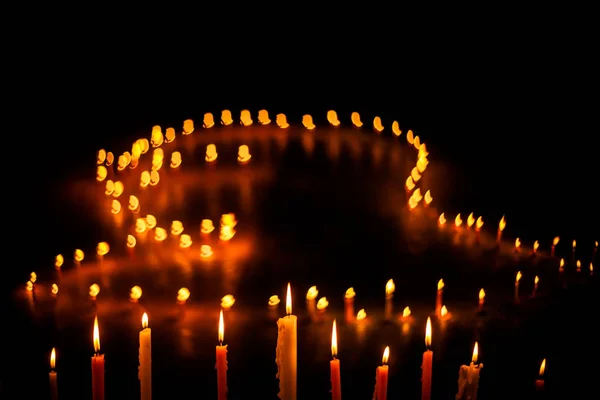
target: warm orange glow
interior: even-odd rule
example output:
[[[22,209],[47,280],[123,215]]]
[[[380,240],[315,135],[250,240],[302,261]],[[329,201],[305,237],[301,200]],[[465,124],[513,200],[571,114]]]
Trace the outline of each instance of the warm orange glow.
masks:
[[[473,213],[470,213],[467,219],[467,225],[470,229],[474,224],[475,222],[475,218]]]
[[[58,254],[55,258],[54,266],[57,268],[59,268],[63,265],[64,261],[64,257],[60,254]]]
[[[252,120],[250,111],[248,110],[242,110],[240,114],[240,121],[241,125],[245,126],[249,126],[253,124],[253,120]]]
[[[426,327],[425,341],[426,347],[429,349],[431,347],[432,333],[431,321],[430,317],[428,317]]]
[[[287,315],[291,315],[292,313],[292,304],[291,287],[289,282],[287,286],[286,301],[286,313]]]
[[[393,294],[395,291],[395,284],[393,280],[394,279],[389,279],[386,284],[385,289],[386,298],[388,296],[394,295]]]
[[[599,241],[595,241],[595,248],[598,248],[599,243],[597,242]]]
[[[57,284],[53,283],[51,287],[51,293],[54,295],[58,294],[59,290],[59,288]]]
[[[97,164],[99,165],[105,162],[106,158],[106,150],[104,149],[100,149],[97,153]]]
[[[440,311],[440,314],[442,318],[445,318],[447,316],[448,312],[447,307],[444,305],[443,305]]]
[[[475,342],[473,351],[472,360],[473,363],[477,363],[478,359],[478,352],[479,354],[478,346],[478,342]]]
[[[403,311],[402,317],[405,318],[409,317],[410,316],[412,312],[410,308],[411,307],[406,306]]]
[[[258,112],[258,120],[261,125],[267,125],[271,123],[271,121],[267,110],[266,110],[263,109]]]
[[[386,347],[383,354],[382,360],[382,364],[385,365],[387,364],[389,360],[389,356],[390,352],[389,346],[386,346]]]
[[[353,112],[351,115],[351,121],[354,126],[359,128],[363,126],[360,115],[358,112]]]
[[[360,321],[365,319],[367,315],[365,310],[364,309],[360,309],[357,314],[356,319]]]
[[[159,183],[160,179],[160,176],[158,171],[156,170],[152,170],[150,173],[150,183],[149,181],[150,186],[155,186]]]
[[[218,329],[218,340],[220,344],[221,346],[224,340],[224,325],[223,310],[220,310],[219,320]]]
[[[522,276],[521,270],[520,272],[519,270],[516,275],[516,277],[515,282],[517,283],[521,280]]]
[[[438,224],[441,226],[445,225],[446,221],[446,219],[444,213],[441,213],[438,219]]]
[[[477,231],[480,231],[482,227],[484,224],[482,217],[481,216],[477,218],[475,226]]]
[[[533,252],[536,253],[539,247],[539,241],[536,240],[533,245]]]
[[[208,129],[212,128],[213,127],[215,123],[214,121],[214,117],[212,113],[205,113],[203,117],[203,128]]]
[[[171,154],[170,167],[173,168],[177,168],[181,165],[182,161],[182,157],[180,152],[178,151],[176,151]]]
[[[461,226],[463,223],[460,212],[455,218],[455,225],[457,228]]]
[[[574,250],[576,249],[577,241],[575,240],[573,240],[572,245],[573,250]]]
[[[306,295],[306,299],[310,301],[313,300],[315,300],[318,295],[319,292],[316,286],[313,286],[309,288]]]
[[[445,285],[443,279],[440,279],[437,284],[437,289],[438,291],[443,290],[443,289]]]
[[[176,137],[175,129],[172,127],[170,127],[166,129],[165,136],[165,141],[166,143],[170,143],[174,141]]]
[[[99,332],[98,319],[96,315],[94,320],[93,335],[93,344],[95,353],[98,354],[100,351],[100,341]]]
[[[153,229],[155,228],[157,224],[157,220],[155,216],[151,214],[147,214],[145,220],[147,229]]]
[[[137,242],[136,238],[132,235],[128,234],[130,235],[127,236],[126,245],[129,248],[133,248],[136,246]]]
[[[376,116],[373,121],[373,126],[374,130],[378,133],[382,132],[384,129],[381,119],[379,116]]]
[[[326,309],[328,307],[329,303],[326,297],[321,297],[323,298],[319,299],[316,306],[317,310],[322,311]]]
[[[96,180],[100,182],[105,180],[106,179],[108,172],[105,166],[101,165],[97,167],[96,178]]]
[[[146,219],[144,218],[137,218],[136,220],[135,227],[135,231],[138,233],[144,233],[148,229]]]
[[[162,130],[160,126],[157,125],[152,128],[150,144],[154,147],[158,147],[162,144],[164,139],[163,137]]]
[[[50,357],[50,366],[51,370],[54,370],[56,366],[56,352],[55,348],[52,348],[51,354]]]
[[[345,293],[345,298],[350,299],[354,298],[356,294],[354,289],[352,287],[348,289],[347,289]]]
[[[130,210],[135,213],[139,212],[140,206],[139,199],[135,196],[130,194],[128,206],[129,210]]]
[[[249,149],[247,145],[240,145],[238,151],[238,162],[242,163],[246,163],[250,161],[251,157],[251,155]]]
[[[580,271],[581,269],[581,261],[579,260],[577,260],[576,265],[577,271]]]
[[[235,298],[233,295],[229,294],[227,295],[225,295],[221,300],[221,307],[224,309],[229,309],[233,306],[235,302]]]
[[[160,242],[164,241],[167,237],[167,232],[164,228],[158,227],[157,226],[154,230],[155,233],[154,238],[156,241]]]
[[[152,165],[151,170],[154,171],[159,171],[162,167],[164,159],[164,150],[161,148],[157,148],[153,150],[152,159]]]
[[[106,242],[99,242],[96,249],[97,255],[102,256],[103,256],[109,253],[110,249],[110,247],[108,243]]]
[[[411,171],[411,176],[414,182],[418,182],[421,178],[421,175],[417,167],[414,167]]]
[[[187,135],[191,134],[194,130],[195,129],[194,122],[192,119],[185,119],[183,123],[183,128],[182,133],[183,135]]]
[[[483,288],[481,290],[480,288],[479,295],[479,301],[482,302],[485,300],[486,293],[485,292]]]
[[[302,118],[302,124],[306,129],[310,130],[314,130],[316,127],[313,121],[313,119],[311,115],[309,114],[305,114]]]
[[[180,237],[179,244],[180,248],[190,248],[193,243],[193,242],[190,235],[186,234],[182,234]]]
[[[337,113],[333,110],[329,110],[327,113],[327,119],[328,121],[331,125],[336,127],[340,125],[340,121],[339,121]]]
[[[33,290],[33,284],[29,279],[26,283],[26,290],[30,292]]]
[[[148,317],[148,316],[146,312],[144,312],[142,318],[142,328],[144,329],[148,328],[148,322],[149,324]]]
[[[231,225],[223,225],[220,227],[219,238],[222,241],[227,241],[231,240],[234,236],[236,232]]]
[[[187,302],[186,301],[189,299],[190,295],[190,290],[184,287],[180,289],[179,290],[177,294],[177,301],[181,303]]]
[[[89,288],[89,295],[91,298],[95,298],[99,293],[100,292],[100,288],[98,284],[94,283]]]
[[[400,136],[402,132],[397,121],[394,121],[392,125],[392,131],[395,136]]]
[[[114,182],[111,180],[107,180],[105,186],[105,193],[107,196],[112,195],[112,194],[114,190]]]
[[[498,231],[501,232],[505,229],[506,225],[506,221],[505,216],[503,216],[500,221],[498,227]]]
[[[122,206],[121,208],[121,204],[117,199],[113,199],[111,203],[111,213],[116,215],[120,213]]]
[[[118,157],[117,166],[118,171],[123,171],[126,167],[130,165],[131,161],[131,154],[128,152],[124,152],[123,154]]]
[[[426,194],[425,192],[424,200],[427,206],[428,205],[432,202],[433,199],[431,195],[430,190],[427,190]]]
[[[422,173],[425,171],[429,163],[429,162],[425,156],[419,156],[416,166],[419,172]]]
[[[143,171],[140,176],[140,187],[144,187],[143,188],[148,186],[150,182],[150,172],[148,171]]]
[[[84,257],[85,256],[83,251],[80,249],[76,249],[74,252],[74,259],[76,262],[80,262],[83,261]]]
[[[106,157],[106,166],[111,166],[113,164],[114,160],[114,154],[111,152],[107,152]]]
[[[228,126],[232,124],[233,122],[233,120],[232,115],[230,110],[223,110],[221,113],[221,124],[225,126]]]
[[[33,283],[35,283],[37,279],[37,274],[35,272],[31,272],[30,277],[30,281]]]
[[[545,372],[546,363],[546,359],[543,359],[543,360],[540,366],[539,375],[540,377],[544,377],[543,376]]]
[[[206,234],[208,234],[212,232],[215,228],[213,224],[212,220],[208,219],[203,219],[201,223],[201,233]]]
[[[171,222],[171,234],[176,236],[182,234],[182,233],[184,230],[183,224],[181,221],[175,220]]]
[[[418,135],[416,136],[415,136],[413,141],[413,145],[416,150],[419,150],[421,146],[420,139]]]
[[[519,250],[521,246],[521,242],[519,238],[516,238],[515,243],[515,249],[518,251]]]
[[[133,286],[130,290],[130,299],[136,301],[140,299],[142,295],[142,290],[140,286]]]
[[[237,223],[236,217],[234,213],[225,213],[227,214],[222,214],[220,222],[222,226],[223,225],[234,227]]]
[[[408,177],[405,182],[405,185],[406,189],[410,191],[414,189],[415,185],[414,180],[413,182],[412,176],[408,176]]]
[[[216,160],[218,156],[216,148],[217,147],[213,144],[208,144],[206,150],[205,161],[211,163],[209,162],[213,162]]]
[[[412,145],[414,144],[414,134],[412,130],[408,130],[406,137],[407,138],[407,142]]]
[[[560,237],[558,236],[556,236],[553,240],[553,246],[556,246],[559,242],[560,241]]]
[[[337,346],[338,348],[337,339],[337,335],[336,320],[334,319],[332,327],[331,345],[332,357],[335,359],[337,356],[338,351]]]
[[[590,274],[593,274],[594,270],[594,267],[592,262],[591,261],[589,266],[590,272]]]
[[[202,245],[200,249],[200,257],[203,258],[208,258],[212,257],[213,253],[212,247],[209,245]]]
[[[281,128],[284,129],[289,127],[289,123],[287,122],[287,118],[285,114],[281,113],[276,115],[276,123],[280,129]]]
[[[564,267],[565,263],[564,258],[561,258],[559,265],[559,268],[562,270]]]
[[[277,306],[280,302],[280,300],[278,296],[277,295],[273,295],[269,297],[268,305],[272,307]]]
[[[535,276],[534,283],[534,284],[536,287],[539,283],[539,277],[537,276]]]
[[[114,182],[114,186],[112,194],[115,198],[119,197],[124,191],[124,186],[123,182],[119,181],[115,181],[117,182]]]

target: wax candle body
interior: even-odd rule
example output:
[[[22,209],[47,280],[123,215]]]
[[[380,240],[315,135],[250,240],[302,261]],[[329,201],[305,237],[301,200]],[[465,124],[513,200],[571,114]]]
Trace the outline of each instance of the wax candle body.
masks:
[[[386,296],[385,309],[385,317],[386,319],[390,319],[392,318],[393,310],[393,295],[388,295],[390,296]]]
[[[276,354],[276,362],[278,367],[279,389],[280,387],[279,398],[282,400],[296,400],[296,384],[297,362],[297,317],[294,315],[288,315],[279,319],[277,323],[278,327],[278,336]]]
[[[216,365],[217,373],[218,395],[218,400],[226,400],[228,391],[227,384],[227,345],[220,345],[216,347]]]
[[[93,400],[104,400],[104,370],[105,362],[104,355],[98,355],[98,354],[92,357],[92,380]]]
[[[349,298],[345,297],[344,299],[345,311],[345,319],[348,323],[353,321],[355,317],[354,308],[354,299],[353,297]]]
[[[443,296],[443,290],[439,290],[437,291],[436,300],[435,315],[439,317],[441,317],[442,302]]]
[[[536,389],[539,393],[540,392],[544,390],[544,380],[538,379],[535,383]]]
[[[50,390],[51,396],[51,400],[58,400],[58,396],[57,377],[57,372],[53,371],[49,373]]]
[[[331,386],[332,400],[341,400],[341,381],[340,366],[340,362],[337,358],[330,361],[331,382]]]
[[[140,381],[140,390],[141,400],[151,400],[152,396],[152,380],[151,376],[152,372],[151,363],[152,365],[151,352],[151,328],[144,328],[139,335],[139,361],[138,378]]]
[[[388,373],[389,369],[388,365],[378,366],[376,372],[376,384],[374,400],[387,400],[387,395]]]
[[[428,350],[423,353],[422,370],[422,397],[421,395],[422,400],[427,400],[431,399],[431,394],[432,372],[432,365],[433,351]]]
[[[476,400],[477,398],[478,386],[480,369],[483,367],[483,364],[474,364],[472,361],[469,366],[463,365],[460,367],[459,374],[459,389],[458,393],[455,398],[457,400]]]

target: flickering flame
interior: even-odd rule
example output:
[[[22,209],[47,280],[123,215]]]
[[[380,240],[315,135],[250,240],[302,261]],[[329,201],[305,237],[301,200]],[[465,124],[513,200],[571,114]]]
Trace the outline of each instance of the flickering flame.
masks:
[[[414,180],[413,182],[412,176],[408,176],[408,177],[405,182],[405,185],[406,189],[410,191],[414,189],[415,185]]]
[[[336,127],[340,125],[340,121],[339,121],[337,113],[333,110],[329,110],[327,113],[327,119],[328,121],[331,125]]]
[[[424,156],[420,156],[417,161],[416,166],[419,172],[422,173],[425,171],[429,163],[429,161]]]
[[[443,305],[440,311],[440,314],[442,318],[446,317],[448,313],[447,307],[444,305]]]
[[[150,173],[150,180],[149,184],[152,186],[156,186],[159,182],[160,180],[160,176],[158,171],[156,170],[152,170]]]
[[[577,260],[576,265],[577,271],[580,271],[581,269],[581,261],[579,260]]]
[[[146,312],[144,312],[142,318],[142,328],[144,329],[148,328],[148,322],[149,324],[148,317],[148,316]]]
[[[280,302],[280,300],[278,296],[277,295],[273,295],[269,297],[268,305],[273,307],[274,306],[278,305]]]
[[[136,220],[135,231],[138,233],[143,233],[148,229],[146,219],[144,218],[137,218]]]
[[[356,294],[353,288],[352,287],[348,289],[347,289],[345,293],[345,298],[350,299],[354,298]]]
[[[421,178],[421,175],[417,167],[414,167],[411,171],[411,176],[414,182],[418,182]]]
[[[146,187],[149,185],[150,181],[150,172],[148,171],[143,171],[140,176],[140,187]]]
[[[392,296],[395,291],[395,284],[393,280],[394,279],[389,279],[386,284],[385,288],[385,292],[386,296]]]
[[[190,296],[190,292],[188,288],[182,287],[184,288],[180,288],[177,294],[177,301],[181,303],[182,303],[186,302],[189,298]]]
[[[316,127],[314,123],[313,124],[313,119],[311,115],[309,114],[304,114],[302,118],[302,124],[306,129],[310,130],[314,130]]]
[[[217,159],[218,155],[217,153],[216,146],[213,144],[208,144],[206,150],[205,161],[208,162],[213,162]]]
[[[213,251],[210,245],[202,245],[200,249],[200,254],[201,258],[209,258],[213,255]]]
[[[410,308],[407,305],[403,310],[402,317],[405,318],[409,317],[411,314],[412,313]]]
[[[428,156],[429,154],[427,150],[427,148],[426,143],[422,143],[419,148],[418,151],[418,157],[420,158],[424,158]]]
[[[106,166],[111,166],[113,164],[114,160],[114,154],[111,152],[107,152],[106,159]]]
[[[157,125],[152,127],[151,138],[150,142],[153,148],[154,147],[158,147],[162,144],[164,139],[163,136],[162,131],[160,126]]]
[[[33,290],[33,283],[31,281],[27,281],[26,284],[26,290],[30,292]]]
[[[111,213],[116,215],[116,214],[120,213],[122,206],[121,208],[121,204],[117,199],[113,199],[111,203]]]
[[[123,171],[126,167],[130,165],[131,161],[131,154],[128,152],[124,152],[123,154],[118,157],[118,159],[117,166],[119,171]]]
[[[212,128],[213,127],[215,123],[214,121],[214,117],[212,113],[205,113],[203,117],[203,128],[208,129]]]
[[[338,349],[337,348],[337,335],[336,320],[334,319],[332,327],[332,331],[331,344],[332,357],[335,359],[337,356]]]
[[[240,116],[240,123],[244,126],[249,126],[253,124],[253,119],[252,121],[251,115],[249,110],[242,110]]]
[[[556,236],[553,240],[553,246],[556,246],[559,242],[560,241],[560,237],[558,236]]]
[[[99,242],[96,249],[97,255],[102,256],[103,256],[109,253],[110,249],[110,247],[108,243],[106,242]]]
[[[429,205],[432,201],[433,199],[431,195],[430,190],[427,190],[426,194],[425,192],[424,200],[427,205]]]
[[[323,298],[319,299],[316,306],[317,310],[321,311],[326,309],[328,307],[329,303],[326,297],[321,297]]]
[[[74,259],[76,262],[80,262],[83,261],[84,257],[85,256],[83,251],[80,249],[76,249],[74,252]]]
[[[467,225],[470,229],[474,224],[475,222],[475,218],[473,213],[471,213],[468,217],[467,221]]]
[[[521,246],[521,242],[519,238],[516,238],[515,243],[515,249],[518,250],[519,250]]]
[[[281,113],[276,115],[276,123],[280,129],[281,128],[284,129],[289,127],[289,123],[287,122],[287,118],[285,114]]]
[[[100,182],[107,178],[107,172],[108,174],[106,167],[102,165],[101,165],[97,167],[96,180]]]
[[[115,181],[114,184],[112,195],[116,198],[120,196],[124,191],[124,184],[120,181]]]
[[[219,238],[219,239],[223,241],[227,241],[231,240],[234,236],[236,232],[231,225],[223,225],[220,227]]]
[[[59,288],[57,284],[53,283],[51,287],[51,293],[54,295],[58,294],[59,290]]]
[[[56,352],[55,348],[52,348],[51,354],[50,357],[50,366],[51,370],[54,370],[56,366]]]
[[[437,284],[437,290],[439,291],[443,289],[445,285],[443,279],[440,279]]]
[[[192,119],[185,119],[183,123],[183,132],[182,130],[183,135],[187,135],[191,134],[194,130],[195,129],[194,122]]]
[[[268,112],[268,111],[263,109],[258,112],[258,120],[261,125],[267,125],[271,123]]]
[[[463,221],[461,217],[460,212],[455,218],[455,225],[457,228],[461,226],[463,222]]]
[[[351,121],[354,126],[358,128],[362,127],[363,125],[360,115],[358,112],[353,112],[351,115]]]
[[[153,151],[152,158],[152,166],[151,170],[156,171],[160,170],[162,167],[163,162],[164,158],[164,151],[162,148],[158,148]]]
[[[99,165],[105,162],[106,158],[106,150],[104,149],[100,149],[97,153],[97,164]]]
[[[565,263],[564,258],[561,258],[559,265],[559,268],[562,269],[564,268]]]
[[[182,161],[181,153],[178,151],[176,151],[171,154],[170,167],[173,168],[177,168],[181,165]]]
[[[419,135],[415,136],[413,141],[413,145],[416,150],[419,150],[421,145]]]
[[[535,276],[534,283],[535,286],[537,286],[539,282],[539,277],[537,276]]]
[[[310,301],[311,300],[315,300],[318,295],[318,290],[316,286],[313,286],[309,288],[306,295],[306,299]]]
[[[205,234],[209,234],[210,233],[215,229],[213,224],[212,220],[208,219],[203,219],[201,223],[201,233]]]
[[[360,321],[365,319],[367,315],[365,310],[364,309],[360,309],[357,314],[356,319]]]
[[[373,127],[375,131],[379,133],[383,131],[384,128],[382,124],[381,118],[378,116],[376,116],[373,121]]]
[[[35,283],[37,279],[37,274],[35,272],[31,272],[30,277],[30,281],[33,283]]]
[[[99,334],[98,319],[96,315],[94,320],[93,335],[93,344],[95,353],[98,354],[100,351],[100,341]]]
[[[234,213],[228,213],[226,214],[222,214],[220,222],[221,224],[222,225],[234,227],[237,223],[236,217]]]
[[[186,234],[182,234],[180,237],[179,244],[180,248],[190,248],[193,243],[193,242],[190,235]]]
[[[414,134],[412,130],[408,130],[406,137],[407,138],[407,142],[412,145],[414,144]]]
[[[388,345],[386,347],[383,354],[382,360],[382,364],[385,365],[388,363],[390,350]]]
[[[140,205],[139,200],[136,196],[132,195],[131,194],[129,198],[128,209],[130,210],[134,212],[134,213],[139,211]]]
[[[598,241],[595,241],[595,248],[598,248]]]
[[[286,301],[286,313],[287,315],[291,315],[292,313],[292,304],[291,287],[289,282],[287,286]]]
[[[129,248],[134,248],[136,245],[137,241],[135,237],[134,236],[129,234],[127,237],[126,246]]]
[[[479,231],[480,231],[484,223],[482,218],[481,216],[477,218],[476,223],[476,230]]]
[[[218,340],[221,346],[224,340],[224,327],[223,310],[220,310],[219,320],[218,331]]]
[[[506,221],[505,216],[503,216],[500,221],[498,227],[498,231],[501,232],[505,229],[506,225]]]
[[[233,295],[229,294],[227,295],[225,295],[221,300],[221,306],[223,309],[227,309],[231,308],[234,304],[235,303],[235,299]]]
[[[478,346],[478,342],[475,342],[473,351],[472,360],[473,363],[477,363],[478,359],[478,352],[479,354]]]
[[[536,240],[533,245],[533,252],[536,253],[539,247],[539,241]]]
[[[225,126],[231,125],[233,122],[233,120],[232,115],[230,110],[223,110],[221,113],[221,124]]]
[[[397,121],[394,121],[392,125],[392,131],[395,136],[400,136],[402,132]]]
[[[573,240],[572,245],[573,250],[577,249],[576,248],[576,244],[577,244],[576,240]]]
[[[55,257],[55,261],[54,264],[56,268],[60,268],[63,265],[64,261],[64,257],[60,254],[59,254]]]
[[[159,242],[160,242],[164,241],[167,237],[167,232],[164,228],[158,227],[156,227],[154,231],[155,231],[154,239]]]
[[[438,224],[441,226],[445,225],[446,221],[446,219],[444,213],[441,213],[438,219]]]
[[[431,345],[432,333],[431,323],[431,319],[432,318],[428,317],[426,326],[425,343],[427,348],[429,349]]]
[[[238,151],[238,162],[242,163],[246,163],[251,160],[251,155],[249,151],[249,149],[247,145],[240,145]]]
[[[142,295],[142,290],[140,286],[133,286],[130,290],[130,299],[136,301],[140,299]]]
[[[99,293],[100,292],[100,288],[98,284],[94,283],[89,288],[89,296],[93,298],[95,298]]]
[[[521,270],[520,272],[519,270],[516,275],[516,277],[515,282],[517,283],[521,280],[522,276]]]
[[[112,194],[114,190],[114,182],[111,180],[107,180],[105,186],[105,193],[107,196]]]
[[[546,363],[546,359],[543,359],[543,360],[540,366],[539,372],[539,376],[542,377],[543,377],[545,371]]]
[[[480,288],[479,295],[479,301],[482,302],[484,301],[486,294],[483,288],[481,290]]]
[[[175,220],[171,222],[171,234],[174,235],[180,235],[183,231],[184,229],[183,224],[181,221]]]

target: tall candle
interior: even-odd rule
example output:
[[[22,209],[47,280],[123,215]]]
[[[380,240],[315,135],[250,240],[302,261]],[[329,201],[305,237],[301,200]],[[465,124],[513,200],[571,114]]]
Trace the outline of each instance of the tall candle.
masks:
[[[481,309],[484,305],[485,301],[485,297],[486,295],[484,290],[482,287],[479,292],[479,306]]]
[[[51,397],[52,400],[58,400],[57,374],[55,370],[56,355],[55,348],[53,348],[51,353],[50,360],[50,365],[51,371],[49,374],[50,389]]]
[[[469,366],[462,365],[459,370],[459,382],[458,380],[459,388],[455,400],[476,400],[477,398],[479,376],[481,368],[483,368],[483,364],[477,364],[478,356],[478,343],[475,342],[472,359],[472,361]]]
[[[353,322],[355,318],[354,309],[354,302],[355,292],[353,288],[349,288],[346,292],[344,298],[344,303],[345,319],[347,323],[349,323]]]
[[[142,317],[142,329],[139,335],[139,359],[138,378],[140,382],[140,396],[141,400],[151,400],[152,396],[152,368],[151,345],[151,330],[148,326],[148,317],[145,312]]]
[[[516,275],[515,282],[515,291],[514,295],[515,297],[515,302],[519,303],[519,286],[522,275],[521,271],[518,271]]]
[[[506,226],[506,221],[505,216],[503,216],[500,221],[498,226],[497,237],[497,243],[500,244],[502,236],[502,233]]]
[[[100,353],[100,343],[99,334],[98,319],[96,315],[94,322],[93,339],[95,354],[92,358],[92,384],[93,400],[104,400],[104,372],[105,362],[104,355]]]
[[[297,317],[292,314],[292,302],[290,285],[288,282],[286,301],[286,316],[277,320],[278,331],[278,335],[276,353],[276,361],[278,369],[279,388],[280,390],[278,395],[281,400],[296,400],[296,394],[297,355]]]
[[[216,358],[217,380],[218,396],[218,400],[226,400],[228,391],[227,382],[227,345],[223,345],[224,337],[224,328],[223,311],[221,309],[219,319],[218,336],[219,344],[216,348]]]
[[[555,249],[557,244],[559,243],[561,237],[557,236],[553,239],[553,242],[551,248],[551,256],[554,257],[555,253]]]
[[[387,346],[384,351],[382,359],[382,365],[376,368],[376,385],[373,400],[387,400],[387,392],[388,378],[389,368],[387,364],[389,359],[389,346]]]
[[[543,359],[543,360],[541,364],[539,372],[539,376],[535,383],[536,389],[538,391],[543,391],[544,389],[544,381],[543,377],[545,370],[546,363],[546,359]]]
[[[341,385],[340,362],[337,358],[337,338],[336,319],[333,322],[331,347],[333,359],[330,362],[331,388],[332,400],[341,400]]]
[[[421,400],[427,400],[431,399],[432,368],[433,353],[430,349],[432,332],[431,325],[431,320],[428,316],[426,327],[425,341],[427,349],[423,354],[422,369],[422,391]]]
[[[441,311],[443,300],[443,289],[445,285],[443,279],[438,280],[437,288],[436,303],[435,310],[435,314],[437,317],[441,317]]]
[[[390,319],[392,318],[393,310],[393,295],[395,291],[395,284],[393,280],[394,279],[389,279],[386,284],[385,291],[386,296],[385,309],[385,317],[386,319]]]

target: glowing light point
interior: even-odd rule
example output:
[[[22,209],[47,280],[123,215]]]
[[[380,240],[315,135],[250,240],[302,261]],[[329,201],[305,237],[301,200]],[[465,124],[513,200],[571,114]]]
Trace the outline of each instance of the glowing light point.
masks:
[[[317,310],[322,311],[323,311],[328,307],[329,303],[326,297],[321,297],[323,298],[319,299],[316,306]]]
[[[177,294],[177,299],[178,303],[182,304],[186,302],[189,299],[190,295],[190,290],[184,287],[180,289],[179,290]]]
[[[215,123],[214,121],[214,117],[212,113],[205,113],[203,119],[203,128],[208,129],[212,128],[213,127]]]
[[[306,295],[306,300],[309,301],[315,300],[318,295],[319,291],[318,292],[317,286],[313,286],[309,288]]]
[[[250,161],[251,157],[248,146],[246,145],[240,145],[238,151],[238,162],[243,163],[241,164],[247,163]]]
[[[181,164],[182,160],[181,153],[178,151],[176,151],[171,154],[170,168],[178,168]]]
[[[175,129],[171,127],[168,127],[165,134],[165,141],[166,143],[170,143],[174,141],[176,136]]]
[[[205,161],[210,163],[216,161],[216,160],[218,156],[216,148],[217,147],[213,144],[208,144],[206,150]]]
[[[285,114],[281,113],[276,115],[276,123],[280,129],[285,129],[289,127],[289,123],[287,122],[287,118]]]
[[[154,237],[155,241],[160,242],[164,241],[167,237],[167,232],[164,228],[158,227],[157,226],[154,230],[155,234]]]
[[[57,295],[59,291],[59,288],[57,284],[53,283],[51,287],[51,292],[53,295]]]
[[[155,148],[161,146],[163,143],[164,139],[161,127],[158,125],[152,127],[150,144]]]
[[[108,172],[105,166],[101,165],[100,164],[97,168],[96,176],[96,180],[100,182],[105,180],[107,176]]]
[[[261,125],[267,125],[271,123],[271,121],[269,117],[268,111],[263,109],[258,112],[258,120]]]
[[[64,257],[61,255],[63,254],[58,254],[55,258],[54,266],[57,268],[61,268],[64,262]]]
[[[392,131],[395,136],[399,136],[402,134],[402,130],[400,129],[399,124],[397,121],[394,121],[392,125]]]
[[[108,243],[106,242],[99,242],[97,246],[96,251],[97,255],[102,257],[102,256],[106,255],[110,251],[110,247]]]
[[[74,252],[74,258],[75,262],[79,262],[83,261],[85,255],[84,252],[80,249],[76,249]]]
[[[249,110],[242,110],[240,114],[240,121],[241,125],[246,126],[251,126],[253,123],[253,121]]]
[[[106,159],[106,166],[111,166],[114,162],[114,154],[111,152],[107,152]]]
[[[313,121],[313,119],[311,115],[309,114],[305,114],[302,118],[302,124],[306,129],[310,130],[314,130],[316,127]]]
[[[280,300],[278,296],[276,295],[271,295],[269,299],[268,304],[270,307],[274,307],[280,304]]]
[[[414,134],[412,130],[408,130],[406,137],[407,138],[407,142],[412,145],[414,144]]]
[[[97,153],[96,161],[97,165],[99,165],[103,164],[106,160],[106,150],[104,149],[100,149]]]
[[[183,230],[184,232],[184,227],[182,222],[177,220],[173,220],[171,224],[171,234],[176,236],[182,234]]]
[[[213,223],[212,220],[208,219],[203,219],[201,223],[201,227],[200,229],[202,234],[210,234],[215,228]]]
[[[133,301],[137,301],[141,298],[142,294],[142,290],[141,287],[137,286],[133,286],[130,291],[130,299]]]
[[[373,121],[373,129],[378,133],[382,132],[384,129],[381,119],[379,116],[376,116]]]
[[[363,125],[360,115],[358,112],[353,112],[351,115],[351,121],[354,126],[358,128],[361,128]]]
[[[194,125],[194,121],[191,119],[185,119],[183,123],[183,127],[182,134],[185,135],[189,135],[193,132],[195,128]]]
[[[225,310],[229,309],[234,305],[235,301],[234,295],[228,294],[221,299],[221,308],[225,309]]]
[[[209,258],[213,255],[213,251],[210,245],[202,245],[200,251],[200,256],[203,258]]]
[[[232,124],[233,122],[233,120],[232,115],[230,110],[223,110],[221,113],[221,124],[225,126],[228,126]]]
[[[126,242],[126,246],[129,248],[133,248],[136,246],[137,242],[136,238],[132,235],[128,235],[127,238]]]
[[[91,299],[96,299],[100,291],[100,288],[98,284],[94,283],[89,288],[89,295]]]
[[[179,244],[180,248],[187,248],[191,247],[192,243],[193,243],[190,235],[186,234],[182,234],[180,237]]]
[[[335,127],[336,127],[340,126],[340,122],[337,115],[336,111],[332,110],[329,110],[327,113],[327,119],[330,124]]]

